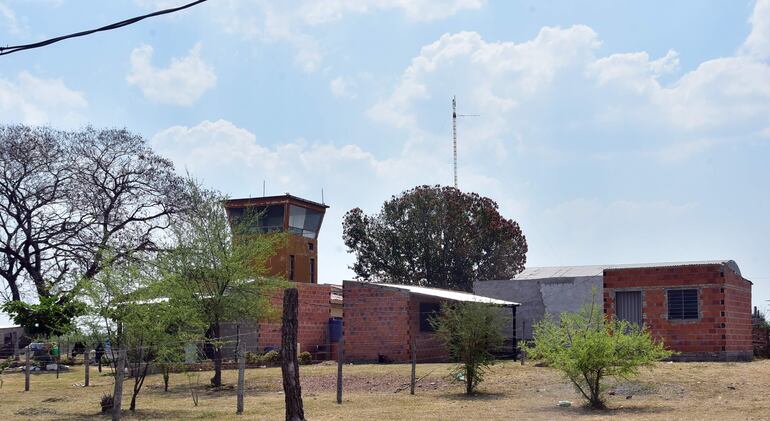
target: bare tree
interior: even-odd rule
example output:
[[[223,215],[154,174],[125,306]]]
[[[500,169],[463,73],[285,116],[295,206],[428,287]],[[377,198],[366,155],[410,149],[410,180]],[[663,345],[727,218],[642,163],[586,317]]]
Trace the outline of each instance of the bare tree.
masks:
[[[10,289],[12,300],[21,300],[22,281],[30,281],[39,296],[49,296],[53,285],[60,284],[72,268],[67,263],[69,250],[74,244],[74,236],[84,225],[83,217],[72,210],[67,200],[74,172],[67,162],[68,137],[65,133],[46,128],[31,128],[23,126],[0,127],[0,251],[0,274]]]
[[[169,225],[169,217],[184,207],[182,181],[174,172],[172,163],[154,153],[142,138],[123,129],[86,129],[76,132],[66,132],[45,128],[18,126],[0,126],[0,276],[6,281],[11,300],[21,300],[24,286],[30,284],[38,296],[44,297],[72,293],[81,280],[92,278],[108,265],[130,259],[139,253],[157,250],[162,231]]]

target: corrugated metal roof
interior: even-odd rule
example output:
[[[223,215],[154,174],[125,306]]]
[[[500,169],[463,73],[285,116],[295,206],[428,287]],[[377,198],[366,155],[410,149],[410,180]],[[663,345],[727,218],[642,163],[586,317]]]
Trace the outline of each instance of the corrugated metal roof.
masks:
[[[535,279],[560,278],[579,277],[602,276],[604,270],[619,269],[666,267],[694,266],[711,265],[715,264],[722,265],[727,265],[739,275],[741,274],[737,264],[732,260],[708,260],[704,261],[671,262],[653,263],[624,264],[608,265],[565,266],[545,267],[533,267],[527,268],[513,278],[518,280]]]
[[[373,283],[354,281],[348,281],[380,287],[404,290],[414,294],[442,298],[454,301],[467,302],[473,302],[504,306],[519,306],[521,303],[506,301],[488,297],[481,296],[469,293],[449,290],[408,285],[377,283]]]

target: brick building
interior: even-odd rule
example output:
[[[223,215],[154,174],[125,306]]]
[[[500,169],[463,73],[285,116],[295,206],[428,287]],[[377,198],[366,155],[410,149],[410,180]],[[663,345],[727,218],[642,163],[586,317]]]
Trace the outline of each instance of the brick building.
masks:
[[[529,327],[541,320],[545,313],[557,315],[565,311],[575,312],[590,300],[595,291],[603,297],[605,314],[646,326],[653,337],[661,339],[666,347],[678,353],[674,358],[688,360],[743,360],[752,358],[751,305],[751,282],[743,278],[737,264],[731,260],[715,261],[537,268],[529,268],[511,280],[487,281],[475,283],[474,292],[501,299],[515,299],[522,296],[519,323],[524,323]],[[523,334],[531,335],[530,327]]]
[[[402,362],[411,360],[411,342],[415,341],[418,361],[425,362],[444,361],[448,359],[448,354],[443,344],[436,336],[427,319],[439,310],[441,303],[448,301],[478,302],[511,308],[510,312],[515,315],[517,303],[484,297],[468,293],[405,285],[380,284],[352,281],[343,281],[344,350],[346,360],[359,361]]]
[[[751,282],[742,277],[737,265],[732,261],[718,261],[672,266],[609,268],[604,271],[604,305],[606,314],[645,325],[654,337],[662,339],[667,348],[680,353],[676,358],[692,360],[750,360],[753,354],[751,324]]]

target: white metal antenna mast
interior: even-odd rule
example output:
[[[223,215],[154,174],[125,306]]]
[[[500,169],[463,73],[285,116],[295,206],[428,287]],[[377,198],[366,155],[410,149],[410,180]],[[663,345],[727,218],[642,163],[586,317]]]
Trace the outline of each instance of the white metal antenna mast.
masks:
[[[458,186],[457,156],[457,134],[456,123],[457,117],[476,117],[480,115],[476,114],[462,114],[458,115],[456,112],[456,98],[457,97],[453,96],[452,101],[452,121],[453,143],[453,159],[454,181],[454,186],[457,190]]]

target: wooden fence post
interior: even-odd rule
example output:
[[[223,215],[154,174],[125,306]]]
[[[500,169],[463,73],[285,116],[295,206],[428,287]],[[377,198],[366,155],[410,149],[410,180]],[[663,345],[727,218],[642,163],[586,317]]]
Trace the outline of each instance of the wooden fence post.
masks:
[[[237,393],[237,406],[236,415],[242,415],[244,408],[244,398],[245,376],[245,344],[243,340],[241,340],[240,329],[240,325],[237,325],[237,329],[238,347],[237,352],[238,370]]]
[[[84,386],[86,387],[90,386],[90,350],[89,346],[86,346],[84,352],[84,365],[85,373]]]
[[[344,338],[340,337],[338,341],[338,355],[337,362],[338,360],[337,375],[337,403],[340,404],[342,403],[342,388],[343,384],[342,379],[342,375],[344,360]]]
[[[30,360],[30,353],[31,351],[28,344],[26,349],[25,356],[25,392],[30,390],[30,371],[31,367]]]
[[[282,344],[281,348],[282,360],[282,369],[285,404],[285,419],[288,421],[305,421],[301,391],[297,353],[298,309],[298,292],[297,288],[288,288],[284,290],[283,308],[282,333]]]
[[[416,372],[416,343],[414,338],[412,338],[411,344],[412,358],[411,371],[410,394],[413,395],[415,394]]]
[[[520,351],[521,355],[521,366],[525,365],[526,357],[526,346],[527,344],[525,339],[524,336],[526,332],[526,320],[522,320],[522,338],[523,346],[522,346]]]

